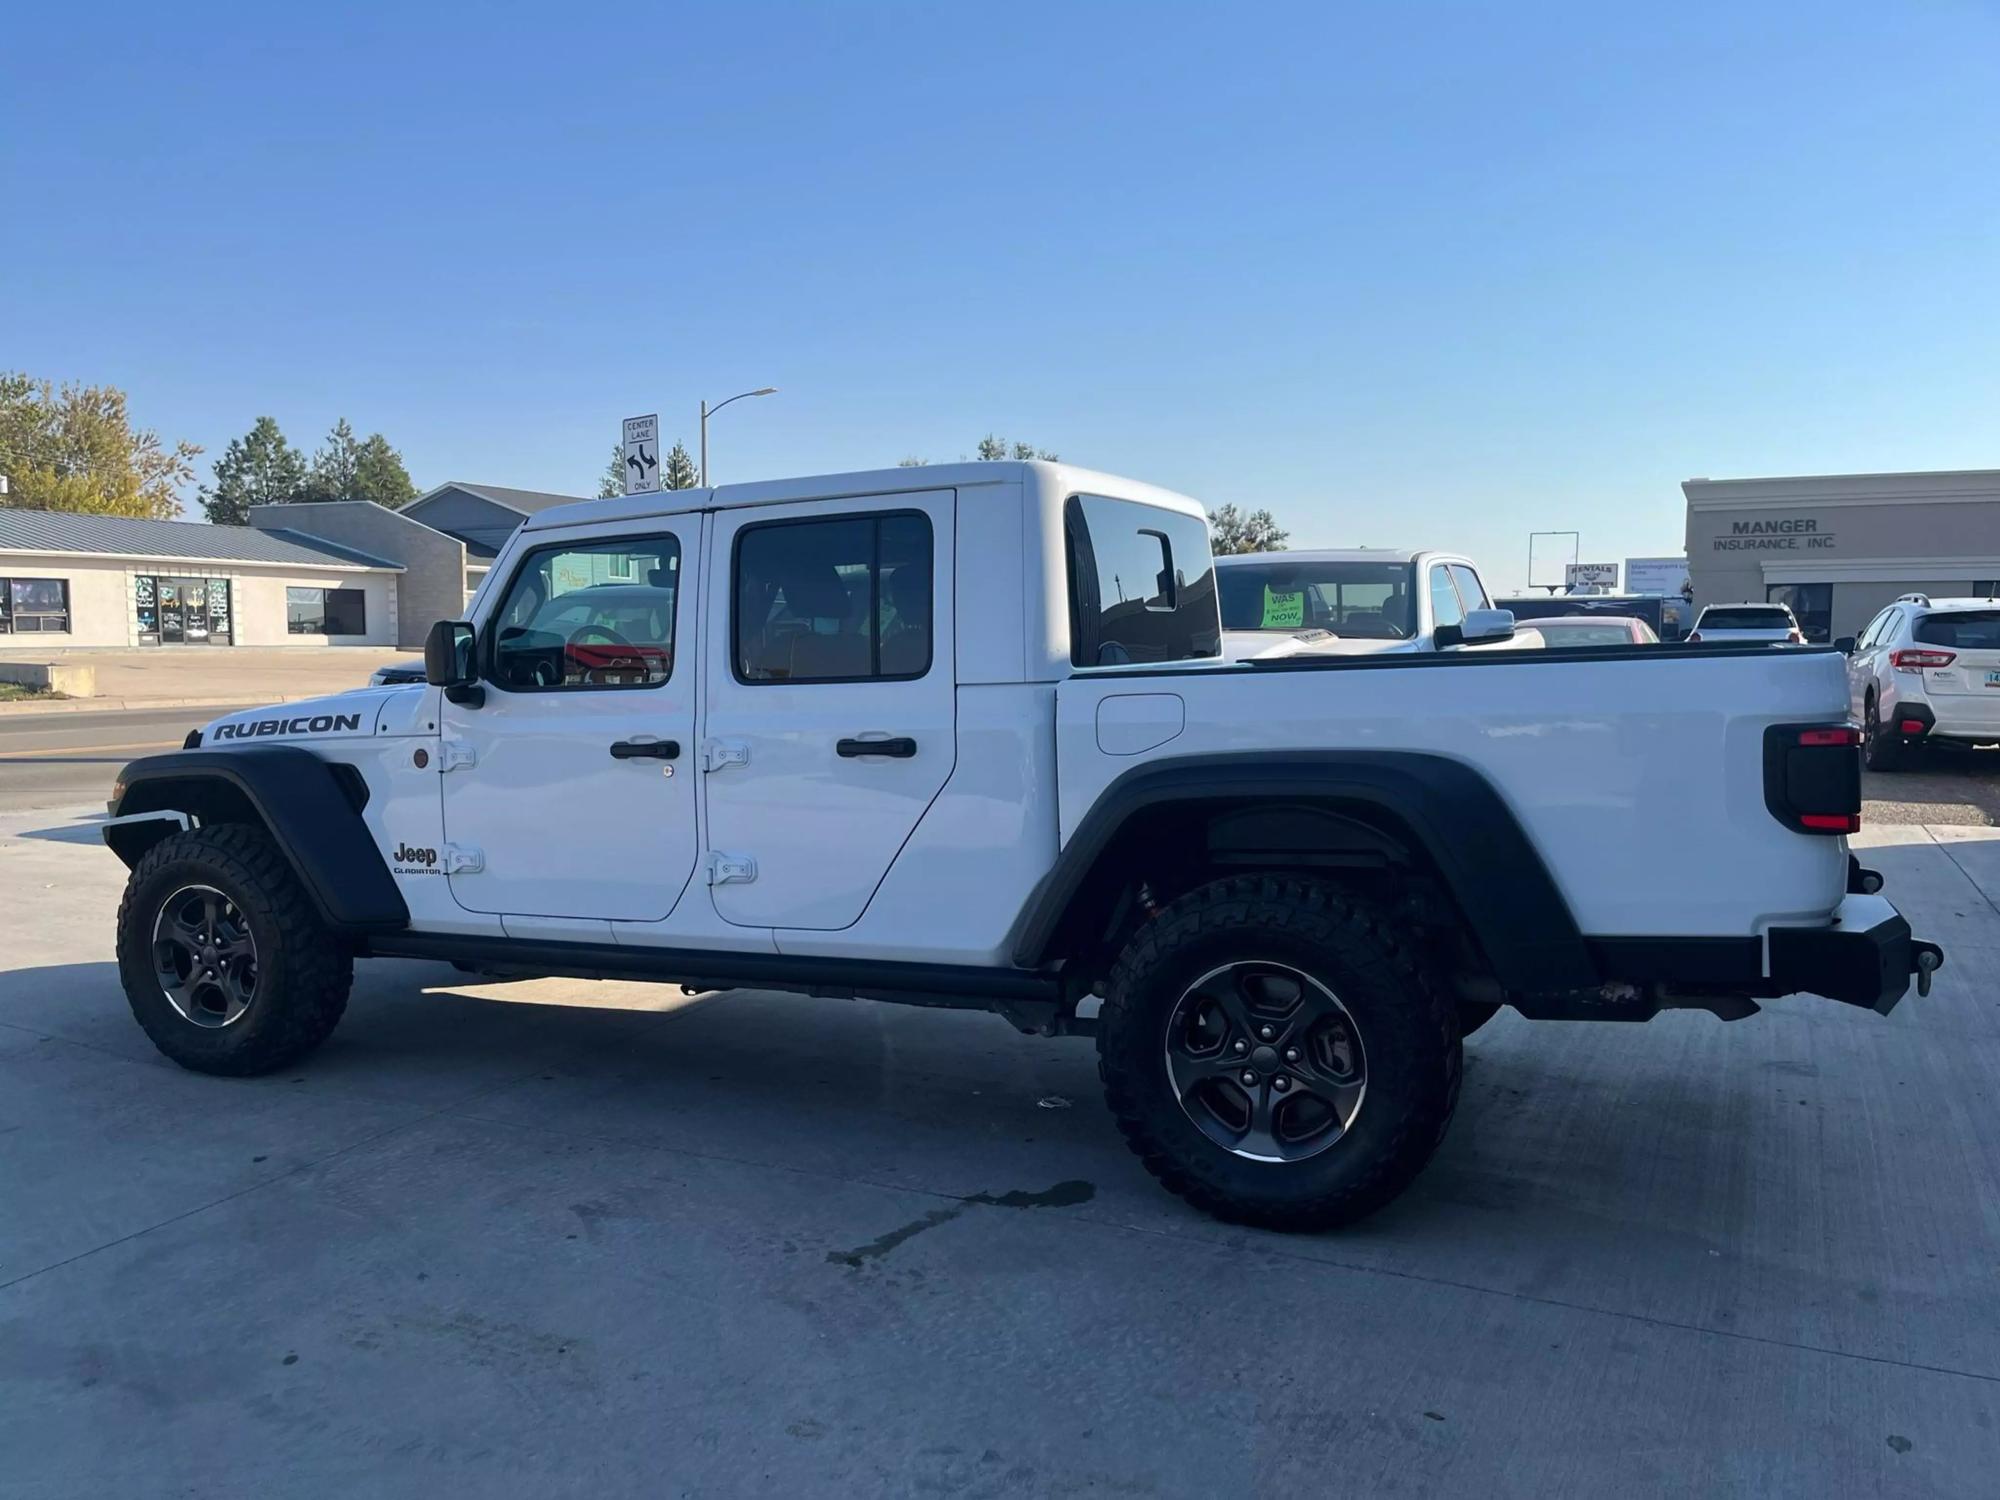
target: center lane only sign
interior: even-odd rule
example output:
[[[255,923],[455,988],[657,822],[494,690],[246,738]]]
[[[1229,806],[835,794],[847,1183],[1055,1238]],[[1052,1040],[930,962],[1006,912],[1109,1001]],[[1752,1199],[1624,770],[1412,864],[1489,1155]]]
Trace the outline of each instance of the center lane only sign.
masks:
[[[659,491],[661,487],[657,414],[623,419],[622,450],[625,494]]]

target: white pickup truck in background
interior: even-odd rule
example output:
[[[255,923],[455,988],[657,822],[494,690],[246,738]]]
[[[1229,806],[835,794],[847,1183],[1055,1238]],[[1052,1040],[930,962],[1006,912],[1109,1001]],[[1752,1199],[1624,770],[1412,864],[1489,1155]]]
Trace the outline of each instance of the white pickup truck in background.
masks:
[[[1062,465],[994,461],[645,494],[540,511],[510,538],[466,619],[433,628],[423,682],[232,714],[121,774],[105,840],[132,869],[116,932],[121,975],[134,1015],[164,1053],[194,1070],[236,1075],[290,1066],[333,1032],[359,957],[430,957],[485,972],[620,977],[990,1009],[1031,1033],[1095,1033],[1109,1105],[1137,1154],[1168,1187],[1219,1216],[1287,1229],[1345,1224],[1392,1198],[1424,1166],[1452,1118],[1465,1036],[1505,1004],[1532,1018],[1644,1020],[1666,1007],[1748,1016],[1760,1000],[1804,990],[1884,1012],[1938,963],[1847,851],[1861,801],[1843,658],[1830,649],[1417,650],[1225,663],[1216,590],[1248,569],[1212,563],[1201,505],[1153,486]],[[1449,645],[1486,598],[1463,558],[1368,554],[1307,585],[1332,628],[1375,643]],[[1664,826],[1701,858],[1706,878],[1684,883],[1647,856]]]
[[[1266,551],[1215,558],[1224,634],[1224,655],[1231,661],[1307,655],[1369,655],[1418,653],[1514,641],[1514,623],[1506,611],[1496,609],[1471,560],[1446,552],[1380,548]],[[1533,650],[1541,641],[1523,636],[1516,647]]]

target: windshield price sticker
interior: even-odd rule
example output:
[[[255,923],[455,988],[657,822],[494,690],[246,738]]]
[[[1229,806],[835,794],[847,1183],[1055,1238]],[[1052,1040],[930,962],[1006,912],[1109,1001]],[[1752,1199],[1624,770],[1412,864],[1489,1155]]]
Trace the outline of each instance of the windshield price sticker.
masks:
[[[1262,628],[1302,628],[1305,622],[1304,591],[1280,591],[1267,584],[1264,589]]]

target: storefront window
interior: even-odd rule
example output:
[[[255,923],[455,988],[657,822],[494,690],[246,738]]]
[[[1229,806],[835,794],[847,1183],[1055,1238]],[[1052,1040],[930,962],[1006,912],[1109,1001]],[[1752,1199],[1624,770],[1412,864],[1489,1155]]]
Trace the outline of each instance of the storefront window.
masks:
[[[39,633],[67,633],[70,629],[68,583],[62,579],[30,578],[0,578],[0,633],[30,634]]]
[[[1767,602],[1785,604],[1790,608],[1807,642],[1825,644],[1831,639],[1832,584],[1827,583],[1767,585]]]
[[[142,575],[134,580],[134,606],[139,644],[232,644],[233,638],[230,580]]]
[[[365,591],[357,589],[336,589],[309,587],[289,587],[287,591],[287,633],[298,635],[353,636],[366,634]]]

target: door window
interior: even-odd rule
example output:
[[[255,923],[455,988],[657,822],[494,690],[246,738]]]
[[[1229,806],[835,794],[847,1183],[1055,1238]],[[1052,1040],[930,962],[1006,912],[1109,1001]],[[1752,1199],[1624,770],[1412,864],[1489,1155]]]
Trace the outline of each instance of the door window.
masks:
[[[919,679],[930,671],[932,656],[933,535],[929,517],[913,511],[877,515],[773,522],[744,527],[734,549],[733,622],[735,676],[742,683],[816,683]]]
[[[500,609],[490,618],[489,678],[504,690],[524,692],[661,686],[672,676],[676,610],[681,560],[679,543],[673,536],[617,537],[594,543],[559,543],[529,551],[516,571]]]
[[[1490,600],[1480,580],[1471,567],[1463,564],[1451,564],[1449,570],[1465,610],[1490,608]]]
[[[1428,584],[1433,614],[1432,629],[1462,623],[1464,611],[1445,565],[1435,563],[1429,570]]]

